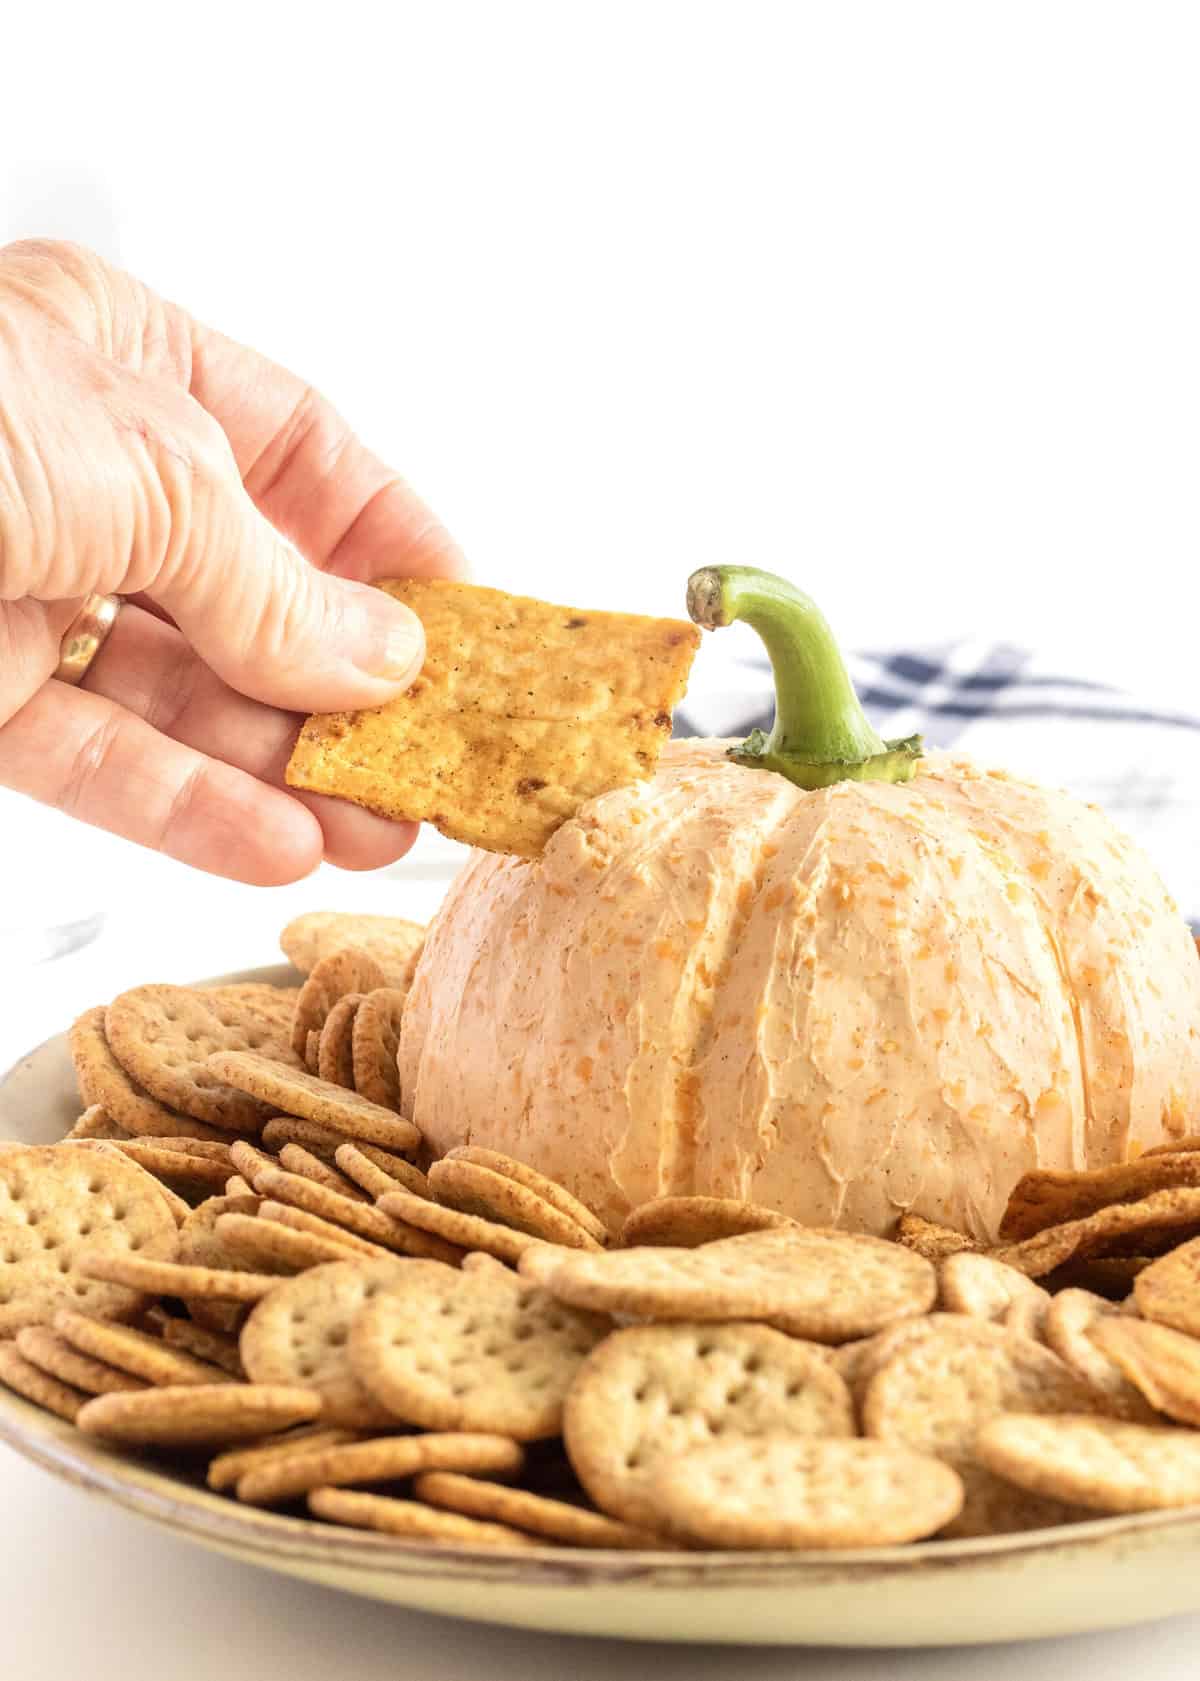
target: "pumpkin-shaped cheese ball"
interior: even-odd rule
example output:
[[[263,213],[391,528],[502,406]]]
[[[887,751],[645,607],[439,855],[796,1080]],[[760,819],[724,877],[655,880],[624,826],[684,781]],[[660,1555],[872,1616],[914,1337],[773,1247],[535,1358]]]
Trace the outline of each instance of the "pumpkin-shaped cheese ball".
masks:
[[[615,1228],[632,1207],[662,1194],[746,1197],[809,1222],[885,1234],[905,1209],[991,1239],[1016,1181],[1031,1168],[1100,1168],[1194,1127],[1200,1107],[1200,963],[1189,931],[1145,856],[1098,811],[1066,795],[908,743],[881,743],[862,714],[826,626],[807,600],[776,581],[730,567],[693,579],[692,613],[709,626],[744,616],[764,635],[776,669],[777,726],[737,748],[710,741],[671,744],[654,778],[597,798],[555,834],[539,860],[475,854],[453,886],[428,936],[404,1017],[399,1067],[407,1109],[438,1153],[466,1141],[510,1153],[564,1183]]]

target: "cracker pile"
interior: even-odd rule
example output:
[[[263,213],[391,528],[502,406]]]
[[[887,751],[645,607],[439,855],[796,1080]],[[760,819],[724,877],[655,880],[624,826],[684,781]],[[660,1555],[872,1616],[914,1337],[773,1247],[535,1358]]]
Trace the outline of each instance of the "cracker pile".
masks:
[[[1101,1173],[1029,1175],[1015,1188],[997,1247],[907,1215],[891,1240],[803,1226],[774,1211],[726,1199],[670,1196],[636,1209],[616,1235],[568,1191],[521,1162],[468,1144],[430,1162],[417,1129],[401,1114],[394,1048],[421,931],[397,919],[320,915],[285,929],[283,945],[307,977],[302,988],[141,986],[79,1019],[70,1036],[85,1111],[60,1145],[0,1148],[0,1382],[102,1441],[156,1457],[236,1501],[426,1543],[477,1548],[845,1548],[1028,1530],[1098,1515],[1200,1503],[1200,1154],[1194,1138]]]

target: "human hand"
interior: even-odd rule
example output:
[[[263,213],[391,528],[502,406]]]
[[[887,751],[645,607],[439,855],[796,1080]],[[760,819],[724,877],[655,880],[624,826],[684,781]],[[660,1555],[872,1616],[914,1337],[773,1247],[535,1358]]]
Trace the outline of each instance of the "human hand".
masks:
[[[325,859],[348,868],[375,868],[404,855],[416,826],[385,821],[344,803],[285,789],[284,771],[303,713],[377,706],[403,690],[419,670],[425,643],[411,611],[367,585],[380,576],[460,576],[461,559],[446,533],[402,481],[366,450],[321,396],[295,376],[213,331],[81,247],[25,241],[0,250],[0,784],[210,872],[265,886],[296,880]],[[53,680],[63,636],[86,595],[116,592],[127,601],[79,687]]]

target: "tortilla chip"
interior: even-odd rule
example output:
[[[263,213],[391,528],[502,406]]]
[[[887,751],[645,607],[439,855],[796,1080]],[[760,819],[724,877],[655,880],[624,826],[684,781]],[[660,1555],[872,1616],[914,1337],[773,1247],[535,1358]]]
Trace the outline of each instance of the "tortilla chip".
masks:
[[[306,721],[286,772],[289,786],[345,798],[390,818],[429,821],[448,837],[494,851],[530,856],[539,854],[554,831],[587,801],[611,789],[651,776],[671,728],[671,710],[683,695],[700,632],[687,621],[568,609],[490,589],[440,580],[402,580],[380,585],[421,617],[428,649],[423,671],[404,695],[374,711],[315,715]]]
[[[1002,1240],[1022,1240],[1050,1226],[1081,1219],[1107,1206],[1137,1201],[1165,1188],[1200,1185],[1200,1151],[1186,1152],[1176,1150],[1162,1154],[1146,1153],[1134,1161],[1089,1171],[1035,1170],[1024,1175],[1014,1188],[998,1231]]]

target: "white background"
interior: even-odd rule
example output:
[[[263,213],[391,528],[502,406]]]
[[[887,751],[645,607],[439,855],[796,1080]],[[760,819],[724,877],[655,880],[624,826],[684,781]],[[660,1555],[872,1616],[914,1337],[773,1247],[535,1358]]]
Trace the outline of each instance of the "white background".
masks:
[[[482,580],[589,604],[677,611],[688,571],[713,560],[754,560],[788,572],[820,598],[843,638],[861,645],[985,632],[1061,651],[1062,665],[1192,698],[1200,386],[1199,17],[1192,5],[1021,3],[504,3],[146,4],[5,7],[0,30],[0,237],[40,232],[84,238],[215,324],[291,364],[321,385],[377,449],[401,467],[462,539]],[[1006,1678],[1086,1665],[1093,1678],[1194,1674],[1187,1624],[1066,1647],[947,1659],[647,1654],[464,1631],[277,1584],[175,1547],[0,1458],[0,1659],[6,1679],[81,1672],[128,1681],[237,1674],[237,1652],[263,1677],[610,1674]],[[33,975],[0,975],[14,1051],[119,983],[205,971],[217,942],[234,962],[268,958],[278,899],[210,888],[52,830],[40,841],[4,807],[0,846],[10,900],[27,899],[38,866],[78,900],[116,901],[121,880],[139,897],[93,952]]]

